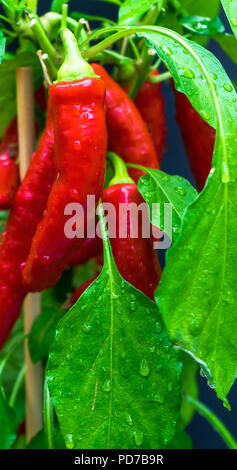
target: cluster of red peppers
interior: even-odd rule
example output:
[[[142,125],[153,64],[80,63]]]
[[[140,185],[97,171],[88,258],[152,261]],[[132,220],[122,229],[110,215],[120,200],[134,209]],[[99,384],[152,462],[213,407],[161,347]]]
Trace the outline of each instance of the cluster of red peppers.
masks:
[[[131,167],[128,171],[124,162],[159,169],[163,150],[165,146],[165,125],[164,104],[160,84],[151,82],[148,77],[133,102],[124,89],[115,82],[101,65],[87,63],[82,59],[76,40],[70,31],[65,29],[62,35],[65,51],[65,60],[58,73],[57,81],[50,87],[47,111],[47,121],[36,150],[32,157],[27,174],[20,185],[17,163],[17,151],[18,143],[16,118],[6,130],[0,148],[0,209],[11,208],[0,246],[0,348],[4,344],[20,312],[26,293],[40,291],[54,286],[68,267],[83,264],[93,257],[102,257],[103,245],[100,238],[67,238],[64,232],[66,218],[64,211],[68,203],[80,203],[83,207],[86,220],[81,221],[85,227],[96,217],[95,210],[87,208],[87,195],[94,195],[97,205],[101,197],[103,203],[112,203],[117,214],[120,202],[126,205],[133,203],[138,205],[143,201],[136,184],[142,172]],[[139,222],[138,236],[134,237],[131,215],[126,212],[127,238],[120,238],[118,225],[116,228],[116,237],[111,239],[112,252],[120,274],[135,287],[154,301],[154,292],[162,275],[157,253],[153,247],[153,238],[142,238],[142,226]],[[177,116],[182,128],[184,115],[188,114],[190,134],[184,136],[188,154],[199,185],[203,185],[207,176],[210,162],[205,166],[206,175],[200,175],[199,158],[192,148],[191,132],[196,132],[191,123],[199,120],[199,140],[202,140],[202,128],[206,147],[203,153],[210,155],[212,151],[212,135],[187,101],[179,94],[177,98]],[[104,189],[107,150],[115,172],[114,177],[108,187]],[[93,278],[81,286],[73,293],[72,304],[76,301],[83,292],[97,276],[96,271]]]

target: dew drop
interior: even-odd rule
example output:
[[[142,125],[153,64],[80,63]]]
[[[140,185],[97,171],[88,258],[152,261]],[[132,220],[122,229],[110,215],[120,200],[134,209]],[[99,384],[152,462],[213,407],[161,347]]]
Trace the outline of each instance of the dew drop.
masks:
[[[232,84],[226,83],[225,82],[224,86],[223,86],[226,91],[231,92],[233,89],[234,88],[230,85]]]
[[[74,443],[72,434],[67,434],[65,437],[66,448],[67,447],[69,449],[73,449],[74,447]]]
[[[133,437],[135,445],[140,446],[142,445],[144,436],[143,437],[143,433],[139,431],[135,431],[133,434]]]
[[[162,329],[162,326],[160,322],[156,322],[155,327],[155,332],[157,333],[161,333]]]
[[[233,18],[235,17],[231,18],[231,20],[230,20],[233,26],[237,26],[237,18]]]
[[[204,119],[209,120],[210,119],[210,115],[208,111],[204,110],[202,110],[201,109],[200,114]]]
[[[130,309],[131,311],[135,311],[137,308],[136,303],[133,301],[131,301],[130,304]]]
[[[89,334],[92,328],[92,326],[87,324],[88,323],[84,323],[83,328],[82,326],[82,331],[87,334]]]
[[[173,386],[171,382],[169,383],[167,388],[168,392],[171,392],[173,388]]]
[[[146,359],[143,359],[140,363],[139,370],[139,374],[143,376],[144,377],[148,377],[150,374],[150,367]]]
[[[102,391],[106,392],[110,392],[111,390],[111,382],[109,378],[108,380],[106,380],[102,386]]]
[[[185,69],[183,72],[183,76],[186,78],[195,78],[195,75],[193,71],[189,69]]]
[[[134,425],[133,424],[133,421],[131,415],[127,414],[125,418],[126,423],[130,426]]]

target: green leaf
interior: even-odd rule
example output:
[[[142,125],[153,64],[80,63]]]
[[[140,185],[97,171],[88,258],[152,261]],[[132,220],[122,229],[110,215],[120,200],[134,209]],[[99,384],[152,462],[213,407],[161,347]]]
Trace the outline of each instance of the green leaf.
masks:
[[[34,323],[30,332],[29,339],[29,348],[32,360],[35,363],[48,355],[49,349],[54,339],[55,335],[55,331],[60,319],[62,318],[66,311],[61,310],[59,305],[58,307],[48,307],[44,308],[42,312],[36,319]]]
[[[216,34],[225,32],[225,28],[222,22],[219,17],[213,18],[206,18],[199,16],[191,16],[189,17],[182,17],[179,21],[182,26],[189,31],[199,35],[211,36]]]
[[[132,25],[138,21],[144,13],[145,13],[155,4],[161,1],[159,0],[140,0],[138,3],[137,0],[126,0],[121,6],[119,10],[119,24],[128,25]]]
[[[172,234],[173,242],[175,242],[180,232],[182,220],[185,210],[190,203],[194,201],[198,194],[194,187],[185,179],[179,176],[171,176],[161,171],[146,168],[147,175],[142,176],[139,180],[138,185],[138,189],[141,194],[149,206],[150,210],[150,217],[151,223],[159,228],[169,236],[171,235],[167,230],[164,217],[165,213],[160,206],[154,206],[154,204],[172,204]]]
[[[35,88],[38,88],[42,81],[42,73],[40,63],[37,56],[34,52],[22,52],[15,57],[11,59],[3,60],[0,66],[0,87],[1,91],[0,98],[0,137],[2,136],[5,129],[10,122],[16,114],[16,67],[21,66],[32,66],[34,71],[34,76]]]
[[[0,30],[0,65],[1,63],[5,52],[6,40],[2,32]]]
[[[226,34],[219,34],[213,37],[213,39],[215,39],[224,51],[230,58],[233,62],[237,64],[237,41],[235,36],[234,35]]]
[[[225,11],[227,17],[229,21],[233,32],[236,38],[237,36],[237,0],[221,0],[222,5]]]
[[[15,414],[13,410],[9,405],[6,398],[2,383],[2,372],[8,358],[8,355],[2,359],[0,366],[0,449],[9,449],[13,443],[16,438],[17,432],[17,422]]]
[[[178,428],[174,437],[171,442],[167,445],[166,449],[192,449],[192,441],[190,437],[187,433],[182,430]]]
[[[109,24],[115,24],[115,22],[108,18],[103,17],[95,15],[85,14],[87,13],[81,12],[76,11],[71,13],[70,12],[70,17],[78,21],[82,18],[89,21],[97,21]]]
[[[66,443],[67,448],[97,449],[106,448],[158,448],[168,443],[173,438],[181,401],[181,385],[180,381],[181,365],[178,353],[174,350],[162,325],[161,320],[156,304],[125,281],[118,272],[113,259],[109,241],[107,235],[104,244],[104,266],[102,272],[95,282],[87,289],[74,306],[59,323],[54,342],[51,348],[46,375],[50,393]],[[102,216],[102,233],[105,234],[105,222]]]
[[[199,393],[197,378],[198,365],[191,357],[184,353],[183,360],[182,380],[183,386],[183,394],[188,395],[197,400]],[[193,405],[183,398],[180,413],[179,425],[181,429],[185,429],[192,420],[195,410]]]
[[[177,89],[186,94],[195,108],[208,123],[217,129],[216,143],[213,159],[213,167],[204,190],[187,209],[184,215],[181,234],[176,243],[168,252],[167,261],[160,286],[156,295],[165,323],[173,341],[185,350],[189,351],[199,361],[220,398],[227,404],[226,397],[237,375],[237,341],[235,308],[237,301],[235,291],[237,263],[236,249],[237,241],[237,213],[235,209],[237,197],[237,190],[235,182],[237,175],[236,155],[237,151],[237,96],[232,84],[218,60],[208,51],[193,42],[185,40],[172,32],[163,32],[170,38],[152,34],[145,34],[149,45],[156,49],[161,59],[165,61],[174,78]],[[185,282],[182,278],[186,274]],[[172,276],[175,270],[176,276]]]
[[[62,9],[62,5],[67,3],[70,1],[68,0],[53,0],[50,7],[50,11],[57,12],[57,13],[61,13]]]
[[[11,407],[8,404],[4,396],[3,391],[1,386],[0,391],[0,449],[9,449],[12,445],[15,439],[17,434],[17,423],[15,414]]]
[[[212,18],[216,17],[219,11],[220,7],[220,0],[200,0],[196,1],[190,0],[181,0],[180,3],[183,9],[186,9],[190,15],[198,15]]]

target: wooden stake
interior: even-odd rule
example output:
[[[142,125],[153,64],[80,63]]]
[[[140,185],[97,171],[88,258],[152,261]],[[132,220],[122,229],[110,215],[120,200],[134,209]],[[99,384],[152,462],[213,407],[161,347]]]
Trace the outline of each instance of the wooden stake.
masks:
[[[21,179],[23,179],[29,165],[30,159],[35,147],[35,127],[34,104],[34,96],[33,71],[31,67],[19,67],[17,71],[16,79],[17,83],[17,101],[18,123],[19,147],[19,162]],[[28,348],[28,340],[25,340],[25,347],[26,377],[26,435],[27,443],[43,426],[43,380],[42,367],[41,363],[33,364],[31,360]],[[28,334],[35,319],[41,311],[41,303],[40,294],[28,294],[24,303],[24,326],[25,334]]]

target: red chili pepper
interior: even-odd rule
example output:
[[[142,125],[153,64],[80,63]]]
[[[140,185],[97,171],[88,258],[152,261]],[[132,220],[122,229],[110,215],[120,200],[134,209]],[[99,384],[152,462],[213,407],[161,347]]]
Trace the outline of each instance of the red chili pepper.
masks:
[[[87,195],[94,195],[96,204],[100,197],[104,183],[106,163],[107,135],[104,106],[105,89],[103,81],[95,75],[90,66],[82,60],[75,38],[70,31],[66,30],[63,34],[63,39],[66,49],[66,60],[59,72],[58,77],[59,81],[51,87],[49,92],[52,102],[54,119],[55,141],[55,160],[57,175],[48,200],[47,208],[34,236],[29,256],[23,274],[25,284],[30,291],[40,291],[55,285],[83,240],[77,238],[69,239],[64,232],[66,218],[64,214],[65,207],[70,203],[80,203],[84,209],[85,219],[89,223],[95,216],[95,211],[91,209],[87,211]],[[75,75],[71,74],[74,69]]]
[[[17,161],[18,149],[17,119],[15,117],[9,125],[6,130],[4,134],[3,139],[0,145],[0,210],[5,210],[10,208],[14,197],[20,182],[19,173],[19,169]]]
[[[2,240],[0,246],[0,348],[2,347],[19,315],[26,291],[22,283],[22,269],[29,253],[33,235],[45,209],[49,192],[55,176],[55,168],[53,160],[54,143],[53,128],[51,112],[49,111],[47,119],[46,127],[39,141],[37,150],[33,155],[26,175],[16,194],[10,214],[7,223],[6,229],[2,236]]]
[[[70,266],[78,266],[87,263],[89,260],[98,256],[103,252],[103,244],[102,239],[98,237],[93,237],[95,238],[88,238],[84,240],[82,244],[76,252],[72,257],[70,261]]]
[[[146,80],[141,87],[138,92],[134,100],[135,103],[143,119],[147,125],[151,135],[159,162],[161,161],[163,152],[166,147],[166,120],[164,108],[164,100],[161,89],[161,83],[153,83],[148,80]],[[158,76],[159,74],[158,70],[155,70],[150,73],[150,76]]]
[[[19,168],[17,160],[18,154],[18,141],[17,118],[15,117],[11,122],[5,131],[0,147],[0,210],[10,209],[15,195],[20,183]],[[46,107],[45,89],[42,85],[35,93],[35,99],[42,111],[45,111]],[[38,124],[36,121],[36,129],[38,133]]]
[[[159,169],[159,164],[155,149],[150,135],[148,129],[135,105],[122,88],[112,79],[104,68],[98,64],[92,64],[94,72],[102,78],[105,84],[106,88],[107,128],[108,126],[109,150],[118,154],[127,162],[134,164],[139,164],[151,168]],[[129,173],[136,182],[143,173],[139,170],[130,168]]]
[[[176,113],[176,118],[181,130],[183,140],[192,171],[196,179],[199,190],[202,190],[205,184],[208,175],[211,169],[213,152],[215,143],[216,131],[205,121],[202,118],[192,106],[187,97],[182,93],[175,91]]]
[[[142,238],[142,224],[140,218],[138,226],[138,237],[134,239],[133,232],[134,228],[132,224],[131,215],[126,214],[128,233],[127,238],[121,238],[118,236],[119,224],[118,218],[119,212],[119,204],[123,204],[128,205],[132,203],[138,205],[145,202],[138,191],[136,185],[131,183],[125,184],[116,184],[105,189],[102,196],[102,202],[108,202],[113,204],[116,210],[117,217],[116,230],[117,238],[110,238],[112,250],[115,262],[119,271],[123,278],[135,287],[140,290],[151,299],[154,300],[154,292],[158,285],[161,275],[161,270],[157,254],[153,247],[153,238]],[[125,220],[120,220],[120,224],[125,225]]]
[[[146,220],[142,220],[142,216],[141,212],[139,213],[137,231],[134,223],[134,219],[130,211],[124,212],[124,215],[119,217],[120,209],[120,204],[124,204],[124,208],[128,209],[131,204],[138,206],[145,203],[136,186],[128,175],[126,167],[121,159],[115,154],[110,153],[108,154],[115,168],[115,176],[112,180],[109,187],[104,190],[102,194],[102,202],[112,204],[115,209],[116,215],[116,237],[111,237],[110,241],[115,262],[122,277],[135,287],[140,290],[151,299],[154,300],[154,292],[161,278],[161,270],[157,253],[153,246],[153,239],[152,235],[148,238],[143,237],[143,223],[147,223],[150,229],[149,215],[147,211]],[[119,236],[121,227],[127,227],[127,233]]]

